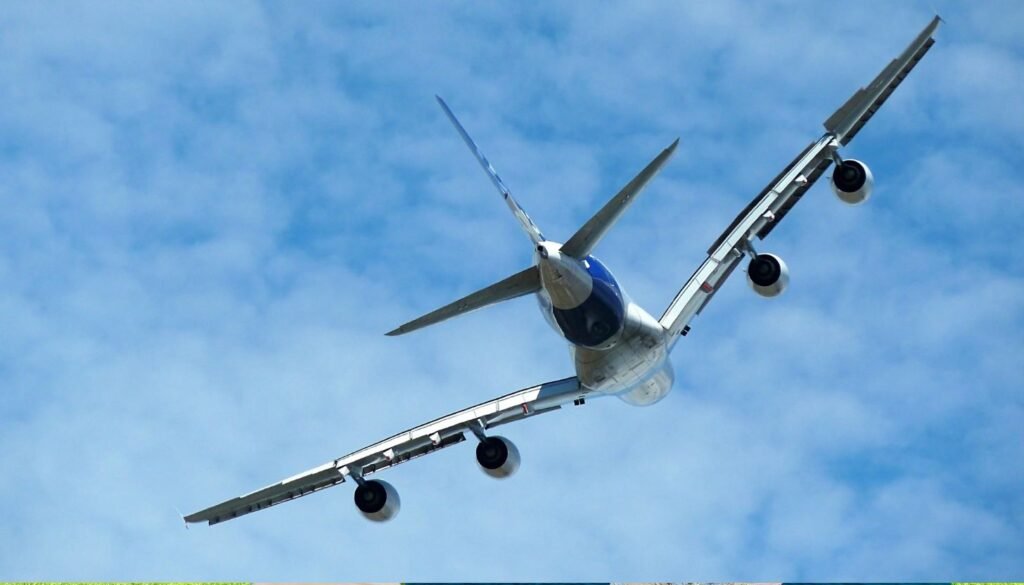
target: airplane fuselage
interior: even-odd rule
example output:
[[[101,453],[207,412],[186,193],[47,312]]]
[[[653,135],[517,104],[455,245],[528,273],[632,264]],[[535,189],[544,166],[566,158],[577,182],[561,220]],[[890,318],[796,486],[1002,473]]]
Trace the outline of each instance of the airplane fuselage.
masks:
[[[632,405],[648,405],[660,401],[671,389],[675,376],[668,358],[668,334],[656,319],[630,300],[607,268],[593,256],[578,259],[560,253],[560,245],[553,242],[541,242],[535,251],[534,260],[539,269],[542,287],[537,294],[541,310],[549,324],[570,343],[577,377],[582,385],[593,391],[616,395]]]

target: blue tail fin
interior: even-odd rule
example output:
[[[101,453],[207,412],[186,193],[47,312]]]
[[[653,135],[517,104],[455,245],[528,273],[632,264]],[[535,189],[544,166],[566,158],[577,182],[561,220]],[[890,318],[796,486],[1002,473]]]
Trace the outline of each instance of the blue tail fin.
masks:
[[[506,203],[520,224],[522,228],[535,245],[546,240],[536,225],[529,217],[512,196],[510,192],[486,157],[469,135],[440,96],[435,96],[438,102],[451,122],[456,128],[466,144],[474,154],[481,166],[488,175],[495,186],[502,195]]]

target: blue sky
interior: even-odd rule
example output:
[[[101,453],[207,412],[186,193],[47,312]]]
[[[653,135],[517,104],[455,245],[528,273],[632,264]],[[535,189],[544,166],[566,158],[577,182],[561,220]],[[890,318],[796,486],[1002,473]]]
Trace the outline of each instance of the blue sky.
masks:
[[[790,579],[876,580],[1019,577],[1024,567],[1024,248],[1020,169],[1024,161],[1024,8],[1017,2],[712,3],[239,3],[6,3],[0,6],[0,456],[0,577],[7,579],[536,580]],[[441,414],[529,385],[572,374],[565,343],[549,330],[531,300],[521,299],[395,340],[383,331],[522,268],[531,257],[525,238],[432,99],[444,95],[547,236],[563,240],[663,147],[680,136],[679,152],[596,251],[639,304],[659,315],[722,228],[821,128],[820,123],[858,87],[866,83],[926,24],[935,8],[946,18],[936,46],[846,152],[871,164],[877,188],[869,204],[848,209],[820,183],[761,247],[784,256],[793,272],[789,291],[774,301],[758,298],[736,274],[675,351],[676,391],[651,409],[604,399],[507,428],[524,457],[518,476],[499,483],[476,471],[471,448],[459,446],[388,472],[403,497],[403,513],[391,524],[373,525],[358,517],[347,485],[219,526],[184,530],[177,516],[270,483]]]

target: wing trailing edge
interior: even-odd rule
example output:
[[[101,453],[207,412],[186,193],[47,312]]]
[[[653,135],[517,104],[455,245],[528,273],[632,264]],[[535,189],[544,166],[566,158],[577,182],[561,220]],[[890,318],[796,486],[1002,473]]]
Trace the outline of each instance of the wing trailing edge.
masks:
[[[866,87],[860,89],[824,122],[825,129],[836,137],[842,145],[846,145],[875,113],[929,50],[935,41],[933,35],[943,20],[937,14],[902,53],[887,65],[879,75]]]

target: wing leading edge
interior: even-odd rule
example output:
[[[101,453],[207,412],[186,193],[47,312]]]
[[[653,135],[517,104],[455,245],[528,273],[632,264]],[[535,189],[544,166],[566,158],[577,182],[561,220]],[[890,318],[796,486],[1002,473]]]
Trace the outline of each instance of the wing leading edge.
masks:
[[[673,336],[673,343],[695,315],[699,313],[742,260],[745,251],[754,238],[764,239],[833,162],[833,153],[840,146],[847,144],[875,113],[935,42],[932,36],[942,21],[937,15],[898,57],[894,60],[865,88],[861,88],[824,122],[826,133],[807,147],[748,204],[708,249],[708,256],[694,272],[666,309],[659,321]]]
[[[559,409],[563,405],[584,397],[589,392],[581,386],[575,376],[526,388],[450,414],[402,432],[379,442],[251,493],[225,501],[185,517],[187,523],[205,522],[212,525],[292,500],[345,482],[347,477],[368,475],[463,441],[466,433],[476,425],[481,429],[487,429]]]

